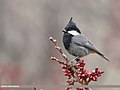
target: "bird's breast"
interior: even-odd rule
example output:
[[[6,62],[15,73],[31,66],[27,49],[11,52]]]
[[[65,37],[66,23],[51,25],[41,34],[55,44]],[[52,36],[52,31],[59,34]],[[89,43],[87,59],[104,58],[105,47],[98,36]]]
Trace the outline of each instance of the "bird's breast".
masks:
[[[70,46],[72,38],[72,35],[68,34],[64,34],[63,39],[63,43],[66,50],[68,50]]]

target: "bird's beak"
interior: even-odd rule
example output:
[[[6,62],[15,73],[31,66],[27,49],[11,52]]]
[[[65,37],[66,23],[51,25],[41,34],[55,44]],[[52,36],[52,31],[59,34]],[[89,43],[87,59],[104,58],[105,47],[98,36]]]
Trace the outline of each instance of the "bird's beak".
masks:
[[[64,30],[66,29],[62,29],[62,33],[63,31],[64,33],[68,31]]]

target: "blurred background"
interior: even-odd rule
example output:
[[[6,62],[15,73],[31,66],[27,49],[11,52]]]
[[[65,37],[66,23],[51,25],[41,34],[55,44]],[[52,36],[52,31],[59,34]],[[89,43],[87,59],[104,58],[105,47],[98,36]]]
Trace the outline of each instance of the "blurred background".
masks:
[[[59,46],[63,48],[64,52],[68,55],[69,59],[73,59],[73,57],[67,53],[64,48],[62,42],[62,34],[63,36],[62,30],[68,22],[71,16],[73,17],[73,21],[81,28],[81,32],[86,35],[97,48],[102,52],[110,59],[110,63],[109,63],[97,55],[90,55],[84,58],[86,63],[86,66],[90,71],[94,69],[95,66],[97,66],[101,69],[106,70],[103,76],[99,78],[97,82],[92,82],[89,84],[94,84],[107,85],[111,84],[112,85],[120,84],[120,76],[119,78],[120,72],[120,33],[120,0],[0,0],[0,84],[9,84],[32,85],[34,84],[39,85],[65,85],[66,77],[64,77],[62,70],[59,64],[55,62],[50,60],[50,56],[55,56],[62,59],[61,55],[54,48],[53,44],[49,41],[49,37],[51,36],[58,40]],[[59,88],[54,88],[53,90],[62,90]],[[118,89],[109,89],[112,90],[120,90]],[[95,89],[98,90],[105,90],[103,89]],[[45,90],[51,90],[49,89],[42,89]],[[7,90],[5,89],[0,89],[1,90]],[[28,89],[31,90],[33,89]]]

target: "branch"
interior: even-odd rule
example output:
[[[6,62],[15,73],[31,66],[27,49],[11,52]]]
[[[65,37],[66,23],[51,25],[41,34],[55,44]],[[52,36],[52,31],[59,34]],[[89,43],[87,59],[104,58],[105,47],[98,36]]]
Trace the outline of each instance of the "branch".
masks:
[[[53,40],[53,37],[51,37],[48,39],[52,42],[53,42],[55,49],[58,50],[66,61],[67,63],[68,61],[67,56],[65,55],[61,48],[61,46],[60,48],[57,44],[57,42],[54,38]]]
[[[59,63],[60,65],[61,63],[61,68],[63,69],[64,75],[68,77],[67,81],[66,81],[68,86],[73,85],[76,83],[78,83],[83,85],[87,85],[92,81],[96,81],[98,80],[98,76],[99,78],[104,72],[103,70],[99,70],[99,69],[97,66],[92,72],[88,72],[88,71],[85,67],[85,61],[83,59],[79,59],[77,63],[74,64],[68,60],[67,56],[65,55],[61,48],[61,46],[60,48],[57,44],[57,41],[52,37],[50,37],[49,40],[53,43],[56,50],[61,54],[65,61],[63,61],[55,57],[51,57],[51,60],[53,60]],[[75,90],[93,90],[90,88],[80,88],[82,87],[74,89]],[[65,90],[72,90],[72,87],[69,87]]]

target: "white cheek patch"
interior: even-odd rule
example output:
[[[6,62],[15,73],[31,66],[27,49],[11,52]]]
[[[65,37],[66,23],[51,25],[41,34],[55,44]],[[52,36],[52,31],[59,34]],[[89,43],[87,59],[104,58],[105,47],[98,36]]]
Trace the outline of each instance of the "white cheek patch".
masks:
[[[69,34],[74,35],[78,35],[80,34],[76,31],[72,30],[73,31],[68,31]]]

